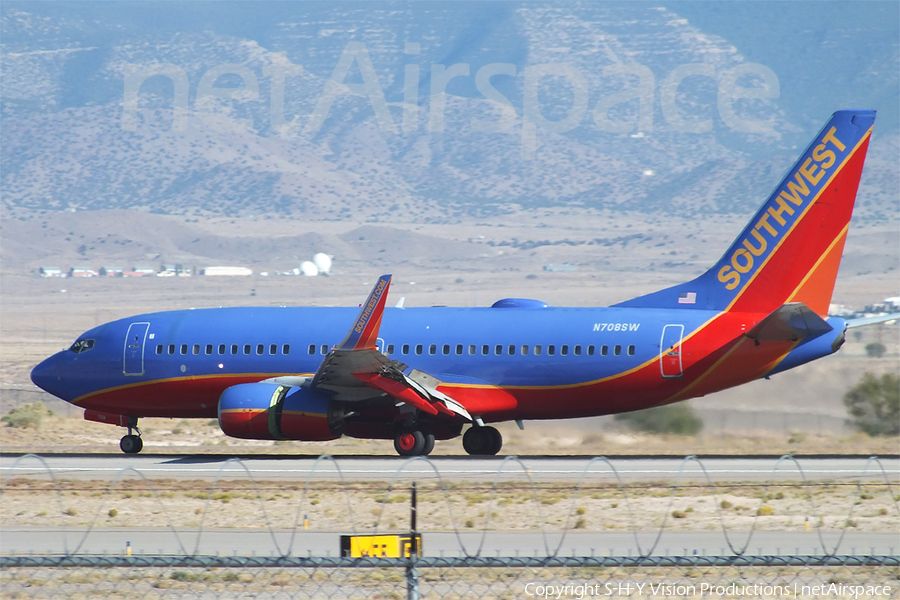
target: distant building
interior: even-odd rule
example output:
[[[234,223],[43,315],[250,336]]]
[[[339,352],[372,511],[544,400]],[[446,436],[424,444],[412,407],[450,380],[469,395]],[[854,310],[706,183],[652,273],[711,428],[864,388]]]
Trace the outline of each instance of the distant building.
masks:
[[[63,272],[59,267],[51,266],[45,266],[40,268],[39,272],[41,277],[63,277]]]
[[[188,270],[186,270],[182,264],[164,264],[158,274],[157,272],[157,277],[190,277],[192,273]]]
[[[210,266],[201,270],[200,274],[207,276],[249,276],[254,273],[251,269],[243,267],[219,266]]]
[[[122,277],[124,273],[124,269],[122,267],[110,266],[105,266],[100,268],[99,275],[102,277]]]
[[[900,308],[900,297],[893,297],[885,299],[882,303],[876,303],[865,306],[864,314],[880,314],[897,312]]]
[[[77,266],[71,268],[69,272],[69,277],[80,277],[82,278],[95,277],[99,276],[98,272],[94,271],[92,268],[84,266]]]
[[[123,274],[124,277],[142,277],[155,275],[156,271],[152,267],[144,266],[136,266],[129,271],[125,271]]]

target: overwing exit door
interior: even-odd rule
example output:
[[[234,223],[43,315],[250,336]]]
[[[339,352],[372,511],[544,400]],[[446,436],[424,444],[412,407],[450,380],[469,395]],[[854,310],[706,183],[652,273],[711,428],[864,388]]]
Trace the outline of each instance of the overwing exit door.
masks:
[[[124,375],[131,375],[135,376],[144,374],[144,346],[147,333],[149,326],[148,322],[131,323],[126,335],[124,347],[123,369]]]
[[[682,343],[684,326],[679,324],[669,324],[664,327],[661,338],[660,350],[660,361],[661,373],[663,378],[677,378],[682,376]]]

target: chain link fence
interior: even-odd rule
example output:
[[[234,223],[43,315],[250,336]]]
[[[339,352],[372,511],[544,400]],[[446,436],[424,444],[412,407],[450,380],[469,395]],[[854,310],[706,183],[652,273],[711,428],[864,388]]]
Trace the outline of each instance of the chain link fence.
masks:
[[[666,598],[900,598],[900,559],[895,556],[778,556],[668,557],[446,558],[428,557],[391,559],[387,558],[102,557],[0,556],[0,581],[3,598],[135,598],[149,599],[296,598],[427,598],[444,599],[477,598],[637,598],[641,597]]]

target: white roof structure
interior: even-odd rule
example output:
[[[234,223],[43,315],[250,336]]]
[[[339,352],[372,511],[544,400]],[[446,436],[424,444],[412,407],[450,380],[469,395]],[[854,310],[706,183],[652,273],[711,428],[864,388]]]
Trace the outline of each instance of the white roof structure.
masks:
[[[249,276],[253,274],[252,270],[244,267],[222,266],[210,266],[202,270],[201,273],[206,276]]]

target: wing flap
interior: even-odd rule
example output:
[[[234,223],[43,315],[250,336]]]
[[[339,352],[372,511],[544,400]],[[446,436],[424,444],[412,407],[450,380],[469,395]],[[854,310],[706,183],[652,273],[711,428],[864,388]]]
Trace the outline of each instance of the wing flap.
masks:
[[[376,373],[357,373],[356,377],[367,384],[384,392],[399,400],[408,404],[433,416],[438,415],[439,409],[417,393],[414,389],[400,382]]]

